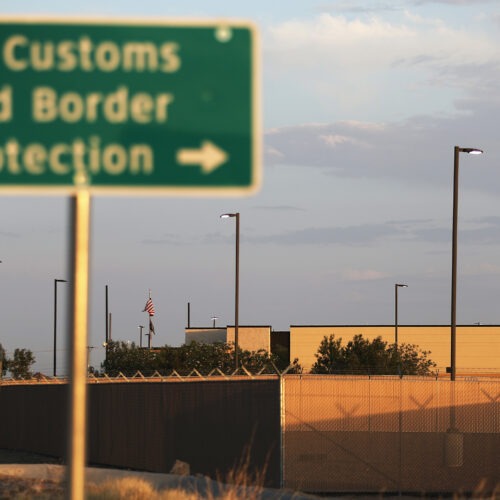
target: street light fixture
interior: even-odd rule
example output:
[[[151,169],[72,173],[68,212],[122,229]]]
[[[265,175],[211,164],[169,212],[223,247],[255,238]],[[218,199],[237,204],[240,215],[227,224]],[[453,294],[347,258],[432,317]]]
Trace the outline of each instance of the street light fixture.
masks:
[[[409,286],[405,284],[400,284],[398,283],[394,285],[395,289],[395,341],[396,347],[398,344],[398,288],[407,287]]]
[[[452,270],[451,293],[451,343],[450,366],[450,378],[453,382],[456,377],[456,300],[457,266],[457,246],[458,224],[458,196],[459,174],[459,157],[460,153],[474,154],[475,155],[484,153],[482,150],[475,148],[463,148],[456,146],[454,148],[454,170],[453,193],[453,210],[452,233]]]
[[[238,334],[239,324],[238,320],[239,298],[239,244],[240,222],[240,212],[234,213],[227,213],[220,215],[220,218],[230,218],[234,217],[236,220],[236,241],[235,248],[236,246],[235,261],[235,370],[237,370],[239,366],[238,353]]]
[[[57,359],[56,351],[57,345],[57,283],[67,283],[67,280],[59,279],[54,279],[54,320],[53,351],[53,376],[56,377],[57,375],[56,361]]]

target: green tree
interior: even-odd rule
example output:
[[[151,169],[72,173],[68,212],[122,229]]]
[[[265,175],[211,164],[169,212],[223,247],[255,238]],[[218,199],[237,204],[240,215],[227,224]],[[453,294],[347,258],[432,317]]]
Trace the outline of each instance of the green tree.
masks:
[[[230,355],[227,353],[226,344],[222,343],[208,344],[192,342],[189,344],[184,344],[179,347],[164,346],[159,351],[156,358],[157,370],[161,373],[170,373],[174,370],[181,374],[187,374],[196,369],[201,373],[207,373],[215,368],[219,368],[224,372],[229,363]]]
[[[377,337],[371,341],[362,337],[362,333],[353,337],[344,348],[344,354],[346,361],[346,367],[350,373],[385,374],[396,373],[396,359],[392,358],[391,353],[387,348],[387,342],[383,341],[381,336]]]
[[[420,350],[417,345],[403,344],[388,344],[379,336],[372,340],[365,339],[361,334],[356,335],[346,344],[342,346],[342,338],[337,339],[333,334],[328,337],[324,337],[315,355],[317,359],[310,372],[315,373],[386,374],[413,375],[430,375],[436,364],[428,358],[429,352]]]
[[[155,369],[155,352],[145,348],[138,348],[134,342],[130,343],[119,341],[112,341],[107,344],[106,358],[102,365],[104,372],[112,376],[117,376],[120,372],[127,376],[133,376],[138,370],[145,375],[150,375]]]
[[[177,347],[165,346],[159,349],[152,350],[138,347],[133,343],[117,342],[109,342],[106,359],[101,365],[103,370],[111,376],[115,376],[120,372],[127,376],[134,375],[138,370],[147,377],[156,371],[163,375],[168,375],[174,370],[182,375],[186,375],[195,370],[205,375],[217,369],[226,374],[234,372],[235,365],[234,352],[234,346],[227,343],[215,343],[209,344],[194,342]],[[274,365],[279,371],[286,368],[280,358],[263,350],[252,352],[239,349],[240,364],[252,373],[275,373]],[[302,371],[297,359],[288,373],[298,373]]]
[[[437,364],[428,357],[431,354],[430,351],[423,351],[417,346],[413,344],[407,344],[403,343],[398,345],[392,343],[388,348],[391,353],[393,363],[397,365],[398,369],[398,373],[402,374],[423,375],[433,374]]]
[[[7,360],[6,355],[5,349],[3,347],[1,343],[0,344],[0,378],[4,376],[8,368]]]
[[[31,350],[26,349],[22,349],[16,348],[14,352],[13,358],[8,360],[8,369],[14,379],[30,379],[33,375],[31,368],[35,361],[35,357]]]
[[[342,339],[335,339],[335,335],[331,334],[329,337],[325,336],[321,342],[317,352],[315,355],[316,361],[311,369],[311,373],[324,374],[341,373],[345,368],[344,352],[341,345]]]

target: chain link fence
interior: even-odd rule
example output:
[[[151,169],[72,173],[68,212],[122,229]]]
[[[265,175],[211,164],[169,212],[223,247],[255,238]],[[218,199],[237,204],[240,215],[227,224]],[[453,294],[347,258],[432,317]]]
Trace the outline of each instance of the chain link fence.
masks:
[[[138,463],[149,470],[165,467],[165,456],[184,457],[188,462],[200,459],[199,443],[220,432],[220,439],[225,440],[229,422],[242,447],[259,417],[266,431],[256,464],[272,449],[274,466],[270,470],[269,482],[289,489],[315,493],[395,493],[440,494],[466,492],[492,493],[500,491],[500,378],[472,377],[452,381],[438,377],[330,375],[291,374],[286,370],[252,372],[241,368],[228,374],[216,369],[206,373],[196,371],[143,374],[142,372],[88,377],[88,381],[95,389],[92,417],[89,424],[91,448],[96,462],[125,466]],[[63,387],[53,387],[67,384],[67,378],[39,376],[30,380],[3,379],[0,384],[0,398],[9,408],[11,430],[3,436],[4,446],[29,448],[30,444],[42,440],[39,451],[54,452],[46,446],[51,434],[60,436]],[[124,429],[155,428],[155,436],[166,435],[156,453],[140,460],[132,453],[141,449],[140,442],[148,442],[148,433],[139,435],[134,445],[125,440],[118,455],[109,456],[109,447],[105,443],[116,441],[117,421]],[[166,396],[150,398],[151,390],[176,395],[171,404],[161,403]],[[217,464],[220,445],[213,442],[210,448],[212,454],[207,463]],[[247,406],[235,408],[233,399],[228,397],[230,387]],[[179,431],[173,432],[174,426],[181,426],[185,437],[177,443]],[[266,393],[268,409],[262,416],[262,401]],[[15,385],[40,386],[40,390],[30,387],[15,389]],[[47,422],[60,422],[49,432]],[[34,396],[47,402],[43,405],[35,404]],[[158,402],[159,409],[143,411]],[[227,462],[236,449],[222,458]],[[186,395],[198,390],[193,400]],[[222,407],[230,413],[221,416]],[[222,416],[227,422],[220,426]],[[38,428],[33,427],[34,415]],[[200,471],[210,468],[200,465]],[[239,414],[228,415],[237,409]],[[212,392],[217,398],[208,397]],[[190,406],[196,400],[196,408]]]
[[[500,483],[500,380],[455,381],[427,378],[371,377],[300,375],[288,375],[282,381],[283,404],[282,413],[282,480],[284,487],[311,492],[404,492],[435,493],[482,490],[493,491]]]

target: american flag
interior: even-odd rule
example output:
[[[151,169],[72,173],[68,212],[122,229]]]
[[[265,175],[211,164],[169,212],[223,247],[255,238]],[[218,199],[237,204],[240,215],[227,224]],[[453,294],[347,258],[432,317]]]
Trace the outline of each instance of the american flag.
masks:
[[[151,298],[150,297],[147,301],[145,306],[143,312],[148,312],[149,316],[154,316],[155,312],[154,306]]]

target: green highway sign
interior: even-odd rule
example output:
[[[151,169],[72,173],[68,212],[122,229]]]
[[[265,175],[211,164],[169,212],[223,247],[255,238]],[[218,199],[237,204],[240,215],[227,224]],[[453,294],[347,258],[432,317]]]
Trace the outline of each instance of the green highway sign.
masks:
[[[0,188],[5,192],[15,188],[72,191],[81,187],[108,194],[121,190],[157,190],[184,193],[233,193],[254,191],[260,184],[260,134],[256,32],[253,26],[245,23],[219,22],[172,23],[152,20],[148,21],[60,20],[6,18],[0,19]]]

